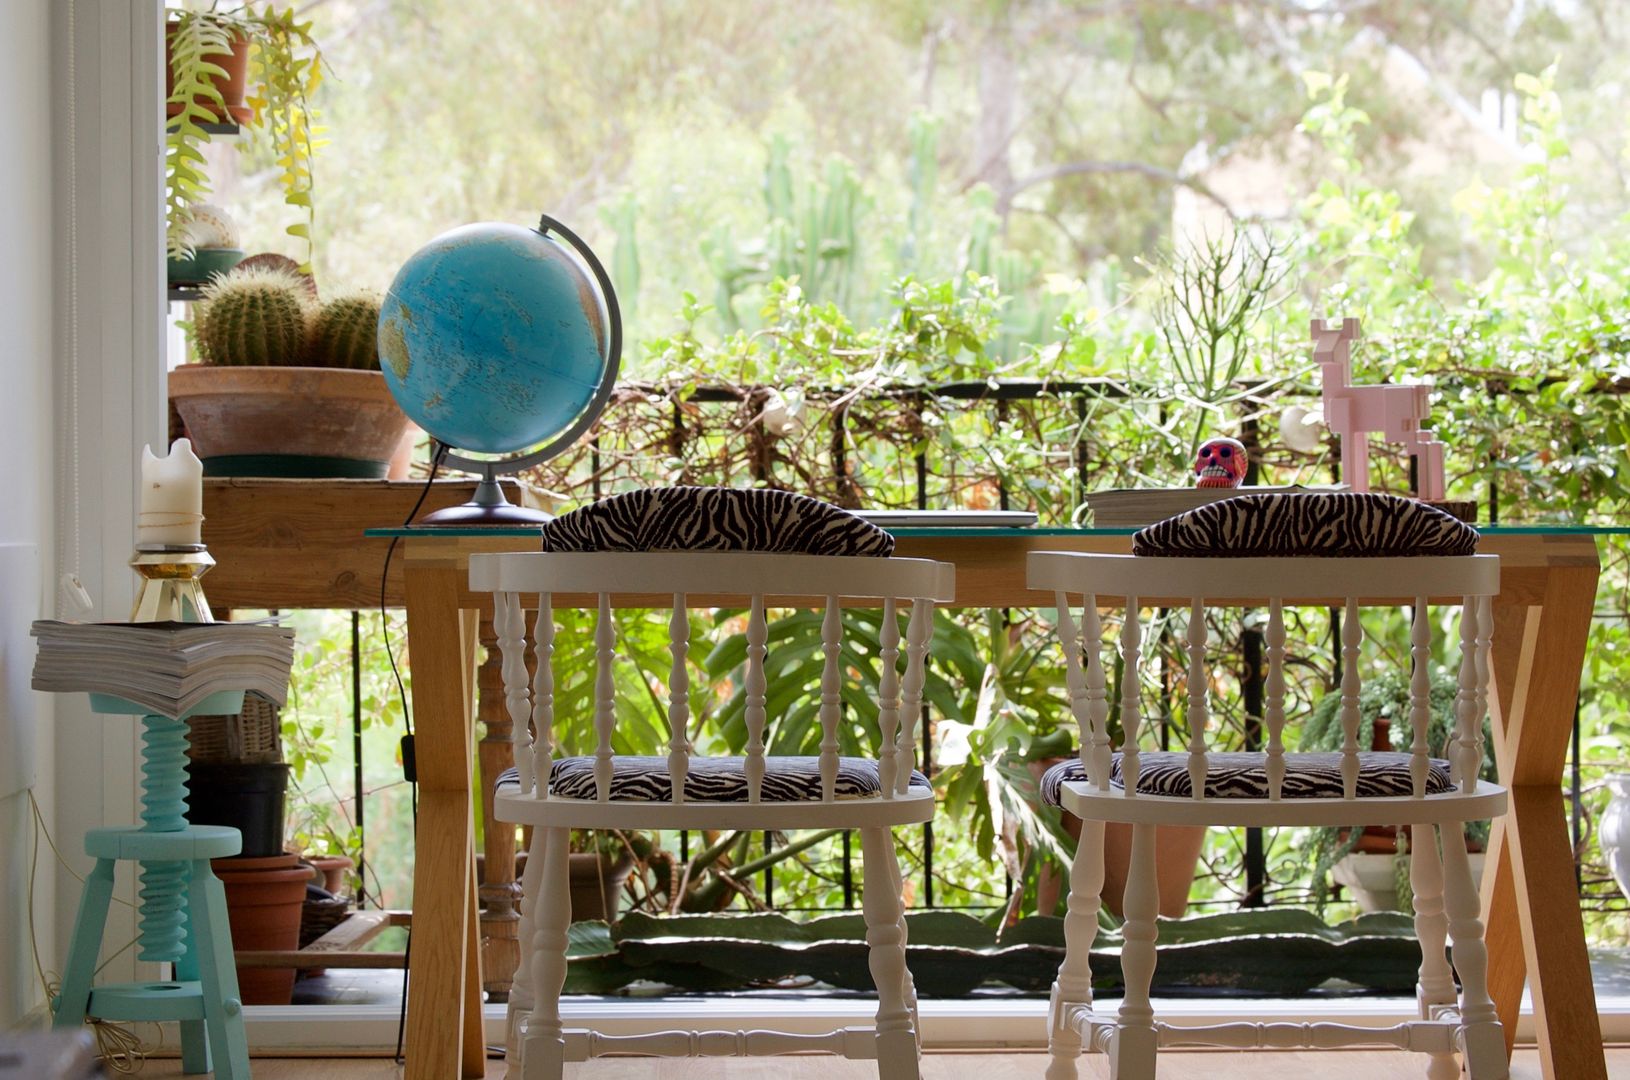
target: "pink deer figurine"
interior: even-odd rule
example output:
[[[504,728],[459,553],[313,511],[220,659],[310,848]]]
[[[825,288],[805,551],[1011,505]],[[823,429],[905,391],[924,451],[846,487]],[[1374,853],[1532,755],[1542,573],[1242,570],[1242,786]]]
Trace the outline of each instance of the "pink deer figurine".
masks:
[[[1341,437],[1342,478],[1354,492],[1369,491],[1368,452],[1369,434],[1378,433],[1385,441],[1402,443],[1417,460],[1418,497],[1429,500],[1444,499],[1444,445],[1419,424],[1428,416],[1430,387],[1415,384],[1351,386],[1351,347],[1361,328],[1357,318],[1343,318],[1338,330],[1319,318],[1310,322],[1315,358],[1321,367],[1323,411],[1328,428]]]

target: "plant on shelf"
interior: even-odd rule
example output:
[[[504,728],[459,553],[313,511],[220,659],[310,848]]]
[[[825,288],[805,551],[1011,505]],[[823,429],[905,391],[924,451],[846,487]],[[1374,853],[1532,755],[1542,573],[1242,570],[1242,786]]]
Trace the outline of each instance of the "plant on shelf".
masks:
[[[358,291],[323,301],[312,310],[302,360],[307,366],[379,371],[380,363],[377,348],[377,333],[381,304],[378,294]]]
[[[1407,908],[1411,895],[1408,883],[1407,835],[1392,828],[1367,830],[1356,827],[1321,827],[1310,830],[1306,850],[1318,907],[1321,911],[1330,898],[1332,871],[1343,861],[1371,846],[1371,853],[1395,856],[1394,877],[1397,907]],[[1357,739],[1361,749],[1376,748],[1408,752],[1412,736],[1410,728],[1410,681],[1407,672],[1390,669],[1367,677],[1360,691],[1358,703],[1361,721]],[[1443,757],[1455,724],[1457,682],[1449,674],[1436,669],[1432,672],[1429,698],[1431,713],[1428,728],[1429,753]],[[1341,693],[1331,691],[1318,701],[1305,724],[1299,749],[1305,751],[1340,751],[1345,737],[1341,722]],[[1491,727],[1484,718],[1484,757],[1480,776],[1491,781],[1496,777]],[[1488,821],[1467,823],[1465,833],[1469,847],[1480,851],[1489,834]]]
[[[312,98],[322,79],[323,60],[309,21],[299,21],[292,6],[280,12],[275,6],[246,3],[224,9],[191,1],[187,7],[173,11],[167,30],[169,69],[166,146],[167,246],[171,259],[189,259],[194,251],[190,228],[195,209],[212,190],[202,147],[211,140],[210,126],[231,121],[266,139],[278,170],[285,203],[302,216],[285,231],[305,243],[305,266],[311,263],[314,213],[312,158],[322,143]]]
[[[192,324],[193,342],[201,363],[185,365],[170,372],[170,396],[211,475],[385,478],[411,428],[379,374],[376,331],[380,303],[377,296],[356,290],[318,301],[311,279],[282,257],[255,256],[205,286]]]
[[[206,287],[194,321],[194,337],[201,359],[214,366],[292,366],[298,364],[306,352],[312,306],[304,285],[295,275],[279,269],[252,268],[228,273]]]

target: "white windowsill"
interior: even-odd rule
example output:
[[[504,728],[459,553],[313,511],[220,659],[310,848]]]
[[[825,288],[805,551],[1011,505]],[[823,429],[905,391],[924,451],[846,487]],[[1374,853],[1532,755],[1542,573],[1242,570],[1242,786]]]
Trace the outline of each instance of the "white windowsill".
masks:
[[[773,1028],[797,1032],[817,1032],[868,1021],[876,1008],[862,1000],[799,999],[772,1001],[694,997],[673,999],[579,998],[563,1000],[562,1013],[568,1026],[592,1025],[607,1033],[626,1034],[688,1028]],[[244,1011],[250,1045],[257,1052],[290,1053],[302,1050],[354,1050],[390,1052],[396,1046],[398,1013],[392,1006],[249,1006]],[[1181,1025],[1239,1021],[1278,1022],[1334,1021],[1361,1026],[1388,1026],[1414,1017],[1414,1000],[1401,998],[1317,1000],[1279,999],[1155,999],[1156,1015]],[[1039,1048],[1045,1045],[1046,1001],[1038,999],[991,1001],[924,1001],[921,1005],[925,1046],[931,1049],[980,1048]],[[1603,997],[1598,1000],[1604,1042],[1630,1042],[1630,997]],[[488,1044],[503,1045],[506,1007],[491,1004],[483,1009]],[[1526,998],[1517,1036],[1521,1043],[1534,1042],[1532,1017]]]

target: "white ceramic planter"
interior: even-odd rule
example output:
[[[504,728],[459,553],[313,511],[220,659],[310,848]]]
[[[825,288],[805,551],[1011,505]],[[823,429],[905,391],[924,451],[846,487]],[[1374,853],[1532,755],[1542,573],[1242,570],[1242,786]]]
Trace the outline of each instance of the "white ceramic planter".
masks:
[[[1394,854],[1383,853],[1350,853],[1335,864],[1332,871],[1334,880],[1349,890],[1363,913],[1403,910],[1398,901]],[[1482,853],[1470,853],[1469,860],[1474,880],[1480,886],[1484,857]]]
[[[1609,803],[1600,820],[1598,828],[1598,841],[1601,852],[1621,893],[1630,896],[1630,774],[1617,774],[1607,777],[1606,782],[1611,794]]]

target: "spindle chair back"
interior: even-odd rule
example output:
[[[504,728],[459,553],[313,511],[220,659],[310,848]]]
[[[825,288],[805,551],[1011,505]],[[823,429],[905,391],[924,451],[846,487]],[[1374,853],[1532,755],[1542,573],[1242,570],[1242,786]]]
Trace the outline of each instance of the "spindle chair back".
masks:
[[[933,791],[913,768],[935,604],[954,599],[954,568],[947,563],[887,557],[661,550],[636,552],[514,553],[476,556],[471,559],[471,589],[493,594],[507,708],[514,723],[516,769],[497,788],[495,817],[535,828],[523,886],[523,947],[531,950],[511,998],[512,1046],[525,1080],[558,1080],[564,1063],[609,1053],[672,1055],[759,1055],[819,1050],[877,1060],[884,1080],[917,1077],[918,1036],[915,996],[905,964],[905,922],[891,828],[932,818]],[[818,1034],[716,1031],[617,1036],[563,1028],[559,1011],[570,909],[566,871],[568,829],[750,829],[855,828],[862,832],[867,937],[880,1003],[876,1025]],[[743,756],[724,758],[698,755],[690,729],[690,611],[699,608],[740,608],[746,615],[743,681],[747,738]],[[628,759],[613,752],[617,707],[615,607],[668,609],[670,667],[666,688],[666,756]],[[790,606],[822,610],[818,756],[780,757],[767,753],[774,717],[767,699],[770,611]],[[553,609],[564,602],[594,607],[593,746],[566,757],[556,742]],[[879,753],[872,759],[839,756],[845,706],[844,607],[881,609],[877,685],[866,689],[878,727]],[[529,611],[535,664],[529,680],[526,652]]]
[[[1464,823],[1502,814],[1507,792],[1479,776],[1488,691],[1492,599],[1499,587],[1498,559],[1492,556],[1302,557],[1160,557],[1039,552],[1029,556],[1029,584],[1055,604],[1071,705],[1080,733],[1080,757],[1052,770],[1042,786],[1084,825],[1072,868],[1066,929],[1067,953],[1052,995],[1049,1080],[1073,1078],[1081,1048],[1108,1052],[1116,1080],[1153,1080],[1157,1047],[1191,1042],[1243,1047],[1387,1045],[1429,1053],[1432,1080],[1462,1075],[1452,1055],[1461,1051],[1470,1080],[1504,1080],[1504,1040],[1486,988],[1486,957],[1478,904],[1462,835]],[[1155,1020],[1149,997],[1156,966],[1155,828],[1160,825],[1253,826],[1355,826],[1408,825],[1416,926],[1423,952],[1419,987],[1420,1019],[1391,1028],[1361,1029],[1328,1024],[1233,1024],[1179,1028]],[[1227,608],[1265,609],[1264,750],[1222,753],[1211,745],[1211,701],[1217,673],[1210,662],[1208,613]],[[1328,607],[1340,613],[1340,750],[1321,754],[1288,752],[1286,729],[1296,718],[1287,691],[1287,608]],[[1375,606],[1406,607],[1410,615],[1408,741],[1403,753],[1371,751],[1361,735],[1360,694],[1374,661],[1366,657],[1361,611]],[[1186,612],[1184,750],[1163,753],[1146,750],[1139,673],[1147,663],[1143,611],[1162,608]],[[1132,861],[1124,900],[1123,1001],[1116,1015],[1093,1011],[1087,957],[1098,929],[1105,822],[1132,825]],[[1454,608],[1457,688],[1446,762],[1433,757],[1429,734],[1434,609]],[[1111,745],[1109,666],[1120,656],[1119,720],[1124,736],[1119,746]],[[1123,612],[1119,633],[1105,635],[1104,608]],[[1462,987],[1458,994],[1444,950],[1447,934]]]

